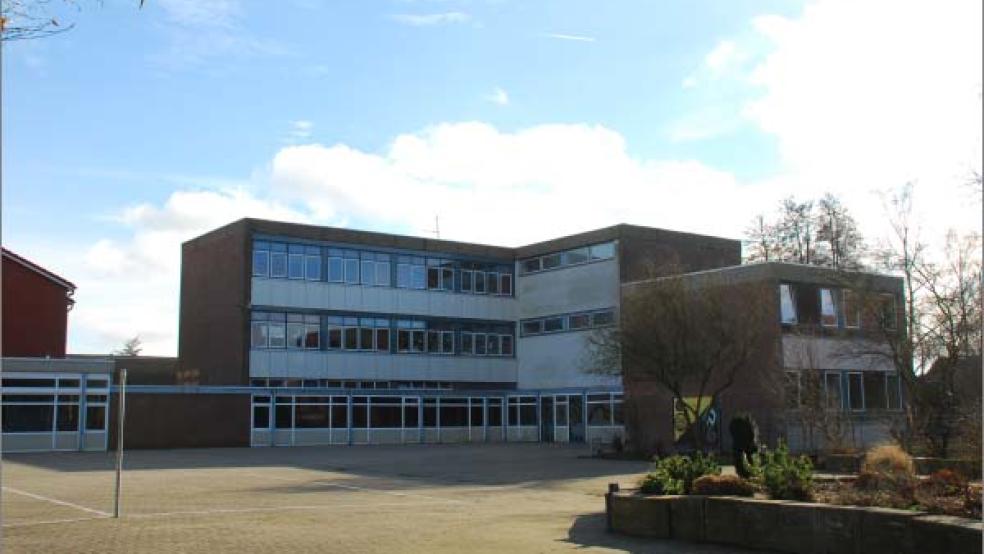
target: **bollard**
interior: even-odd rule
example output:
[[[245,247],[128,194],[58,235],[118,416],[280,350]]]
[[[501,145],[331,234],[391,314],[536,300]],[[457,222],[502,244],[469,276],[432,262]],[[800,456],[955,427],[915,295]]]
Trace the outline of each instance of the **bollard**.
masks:
[[[611,507],[613,494],[620,491],[618,483],[609,483],[608,487],[608,491],[605,496],[606,526],[608,532],[614,532],[613,523],[612,509]]]

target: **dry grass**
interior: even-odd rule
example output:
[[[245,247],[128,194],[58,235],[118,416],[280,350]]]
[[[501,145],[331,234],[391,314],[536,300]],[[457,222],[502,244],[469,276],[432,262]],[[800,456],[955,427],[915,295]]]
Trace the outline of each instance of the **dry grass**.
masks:
[[[861,469],[863,473],[872,473],[897,479],[915,476],[915,467],[912,457],[897,445],[885,444],[873,448],[867,451]]]
[[[699,495],[738,496],[750,497],[754,495],[755,490],[753,485],[748,481],[736,475],[728,474],[723,475],[705,475],[700,477],[693,482],[692,494]]]

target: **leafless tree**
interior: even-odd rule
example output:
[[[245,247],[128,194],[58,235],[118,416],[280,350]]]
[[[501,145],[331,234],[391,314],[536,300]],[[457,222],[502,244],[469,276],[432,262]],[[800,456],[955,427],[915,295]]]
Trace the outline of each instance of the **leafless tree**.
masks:
[[[778,261],[850,269],[857,269],[863,266],[863,258],[866,248],[864,240],[851,213],[837,197],[829,193],[817,200],[799,201],[792,197],[783,200],[776,220],[771,223],[762,215],[757,215],[746,232],[747,236],[748,261]]]
[[[754,361],[762,349],[767,327],[764,323],[771,296],[764,286],[748,284],[737,286],[711,280],[698,280],[680,276],[658,278],[638,285],[623,299],[619,327],[597,332],[589,338],[590,368],[596,372],[621,375],[627,389],[636,384],[652,384],[669,393],[682,409],[687,428],[693,430],[700,420],[702,407],[712,403],[741,378],[748,378],[762,366]],[[702,432],[694,432],[695,447],[705,449],[705,438]]]
[[[75,0],[0,0],[0,41],[9,41],[41,38],[69,31],[74,28],[75,23],[69,20],[81,10],[81,3]],[[138,7],[143,7],[145,0],[138,0]]]

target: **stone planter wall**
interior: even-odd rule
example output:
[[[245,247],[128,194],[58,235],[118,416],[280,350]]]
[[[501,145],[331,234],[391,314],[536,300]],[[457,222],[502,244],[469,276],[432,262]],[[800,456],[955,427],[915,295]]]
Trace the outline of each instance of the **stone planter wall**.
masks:
[[[825,554],[831,552],[850,554],[948,554],[981,553],[983,523],[973,520],[898,510],[728,497],[680,496],[644,496],[626,491],[609,494],[609,520],[614,531],[631,535],[723,544],[795,554]]]
[[[980,480],[982,475],[981,461],[975,460],[951,459],[921,457],[913,457],[916,473],[922,475],[927,475],[942,469],[949,469],[962,474],[966,477],[973,480]],[[864,459],[863,455],[828,455],[820,459],[817,465],[825,471],[837,473],[858,473]]]

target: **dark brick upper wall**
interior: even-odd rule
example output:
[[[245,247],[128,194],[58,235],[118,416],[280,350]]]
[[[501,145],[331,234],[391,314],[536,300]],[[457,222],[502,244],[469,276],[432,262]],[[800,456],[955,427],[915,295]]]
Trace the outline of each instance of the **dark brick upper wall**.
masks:
[[[250,236],[247,220],[241,220],[182,244],[182,256],[179,331],[179,347],[180,371],[185,382],[206,385],[248,385],[249,292],[250,284],[249,266]]]

